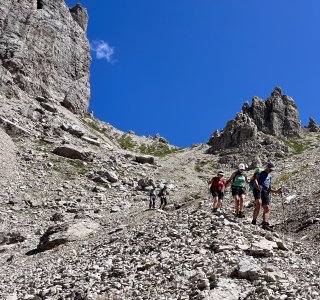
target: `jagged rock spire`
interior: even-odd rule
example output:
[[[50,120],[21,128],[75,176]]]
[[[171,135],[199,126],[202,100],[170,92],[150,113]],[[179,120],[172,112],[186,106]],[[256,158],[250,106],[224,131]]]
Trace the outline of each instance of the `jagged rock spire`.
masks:
[[[276,87],[269,98],[263,100],[258,97],[253,97],[251,106],[250,107],[248,101],[245,102],[240,113],[237,114],[235,119],[228,122],[222,134],[218,137],[212,136],[208,143],[214,150],[225,149],[225,148],[236,147],[249,140],[255,140],[259,131],[269,135],[283,136],[298,137],[301,132],[301,123],[299,119],[298,109],[291,97],[282,94],[282,91],[280,87]]]

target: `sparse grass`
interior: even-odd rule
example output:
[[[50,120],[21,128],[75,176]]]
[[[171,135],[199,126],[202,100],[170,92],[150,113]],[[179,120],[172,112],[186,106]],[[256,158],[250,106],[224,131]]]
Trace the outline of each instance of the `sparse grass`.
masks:
[[[167,145],[168,144],[154,142],[152,145],[148,145],[144,144],[139,147],[139,150],[141,154],[152,155],[152,156],[161,157],[167,156],[167,155],[183,151],[183,149],[181,148],[172,148]]]
[[[200,161],[197,161],[195,165],[195,171],[198,172],[203,172],[205,167],[210,167],[211,169],[214,168],[214,161],[210,160],[204,160]]]
[[[86,118],[82,118],[81,120],[83,124],[87,126],[89,128],[97,133],[98,133],[99,136],[104,140],[109,139],[109,138],[105,131],[103,130],[98,126],[91,121],[91,122],[86,120]]]
[[[51,158],[51,162],[55,165],[51,168],[62,175],[64,179],[68,180],[73,179],[75,179],[77,175],[81,175],[82,176],[84,175],[89,171],[91,167],[88,165],[84,165],[82,161],[78,160],[67,159],[59,158]]]
[[[308,140],[304,141],[295,139],[287,139],[280,137],[276,137],[288,146],[293,149],[293,151],[292,155],[297,155],[302,153],[307,149],[308,149],[312,142]]]
[[[121,147],[126,150],[132,150],[130,151],[134,150],[135,146],[135,144],[132,140],[132,139],[129,134],[123,134],[122,136],[117,139]]]
[[[285,182],[291,178],[293,176],[299,173],[306,171],[309,167],[309,166],[305,165],[307,166],[304,166],[300,168],[287,173],[281,176],[274,180],[274,184],[284,183]]]
[[[35,150],[40,152],[44,152],[46,153],[50,152],[50,144],[42,139],[40,139],[36,141],[36,145]]]
[[[198,192],[193,192],[195,193],[191,193],[190,196],[192,198],[195,200],[198,200],[202,198],[201,194]]]

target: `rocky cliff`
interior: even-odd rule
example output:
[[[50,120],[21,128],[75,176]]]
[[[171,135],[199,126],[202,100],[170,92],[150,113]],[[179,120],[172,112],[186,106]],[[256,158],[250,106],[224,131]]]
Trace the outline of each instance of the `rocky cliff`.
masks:
[[[235,119],[229,121],[221,134],[216,133],[210,139],[208,144],[212,147],[212,151],[233,147],[237,147],[249,141],[254,141],[258,139],[258,133],[260,133],[277,136],[295,137],[299,137],[301,133],[301,123],[299,119],[298,109],[293,99],[287,95],[283,95],[281,89],[276,87],[269,98],[265,100],[263,100],[257,97],[253,97],[251,107],[248,102],[245,102],[240,113],[238,113]]]
[[[79,114],[87,111],[90,96],[89,77],[89,68],[90,62],[89,45],[86,35],[88,17],[85,9],[78,5],[70,10],[63,0],[52,1],[48,0],[2,0],[0,7],[0,77],[1,103],[15,101],[17,106],[27,98],[29,102],[37,98],[43,99],[50,103],[59,103],[75,113]]]

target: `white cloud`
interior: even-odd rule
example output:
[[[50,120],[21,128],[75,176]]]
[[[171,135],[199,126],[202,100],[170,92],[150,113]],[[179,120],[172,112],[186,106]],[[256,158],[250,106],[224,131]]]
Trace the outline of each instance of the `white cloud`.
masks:
[[[114,53],[114,47],[112,47],[106,42],[102,40],[96,40],[91,43],[91,50],[95,52],[97,60],[98,59],[106,59],[108,62],[113,63],[114,61],[113,57]]]

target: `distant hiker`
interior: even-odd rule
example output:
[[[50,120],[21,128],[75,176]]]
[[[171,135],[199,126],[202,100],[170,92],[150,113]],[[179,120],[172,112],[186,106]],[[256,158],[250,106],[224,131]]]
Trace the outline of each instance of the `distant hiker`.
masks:
[[[243,213],[244,206],[244,202],[246,194],[246,185],[248,182],[247,176],[244,171],[245,171],[245,165],[244,163],[240,163],[237,171],[233,172],[229,179],[227,181],[226,186],[228,186],[232,182],[231,187],[232,195],[234,200],[235,208],[235,213],[237,217],[242,218],[244,217],[244,211]]]
[[[159,209],[164,209],[166,207],[167,203],[167,195],[169,195],[169,193],[167,189],[167,187],[165,184],[164,186],[159,192],[160,201],[161,201]]]
[[[226,183],[226,179],[223,178],[224,174],[223,171],[219,171],[217,175],[211,179],[207,181],[210,186],[210,193],[212,194],[213,200],[213,207],[212,211],[215,212],[220,208],[222,207],[222,201],[224,196],[224,192]]]
[[[157,196],[157,192],[154,186],[150,191],[149,196],[150,196],[149,209],[155,209],[155,203]]]
[[[264,170],[259,173],[255,175],[253,192],[255,200],[255,208],[253,214],[252,225],[256,225],[257,218],[259,214],[261,205],[262,205],[263,209],[263,217],[262,228],[269,230],[271,229],[268,221],[270,214],[270,204],[271,202],[269,196],[270,192],[277,193],[282,193],[281,188],[277,189],[272,188],[271,184],[272,180],[272,177],[270,173],[274,170],[275,166],[272,162],[268,162]]]

